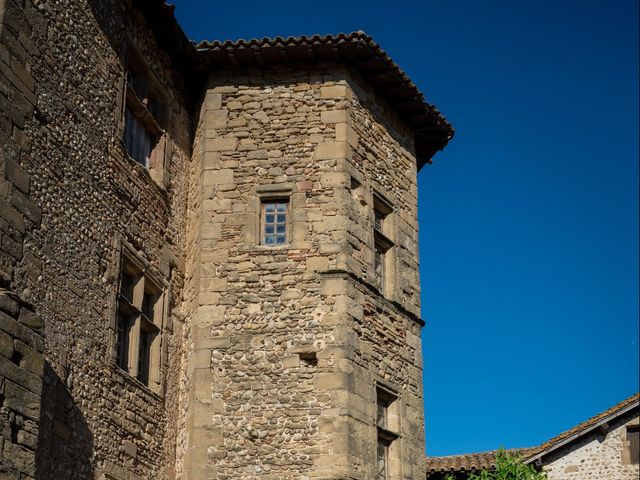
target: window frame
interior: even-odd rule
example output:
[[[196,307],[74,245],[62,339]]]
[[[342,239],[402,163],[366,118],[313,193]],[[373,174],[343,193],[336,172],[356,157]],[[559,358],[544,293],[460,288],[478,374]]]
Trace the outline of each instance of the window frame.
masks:
[[[260,227],[259,243],[261,246],[270,248],[288,246],[290,243],[291,218],[290,198],[282,196],[283,197],[262,197],[260,200],[260,216],[259,229]],[[273,236],[277,239],[278,235],[277,230],[278,225],[283,225],[277,221],[278,212],[277,211],[277,205],[285,205],[285,219],[284,224],[285,228],[284,243],[277,243],[270,244],[266,242],[266,228],[269,224],[273,224],[274,230]],[[267,224],[266,219],[268,214],[274,214],[274,222]],[[266,212],[267,205],[276,205],[274,212]]]
[[[134,380],[140,385],[159,395],[163,392],[162,376],[164,332],[167,305],[165,290],[155,278],[128,249],[120,254],[118,281],[115,305],[115,329],[113,353],[113,365],[129,378]],[[129,299],[123,290],[123,281],[126,277],[134,279],[132,298]],[[150,311],[144,299],[150,294],[154,296],[153,307]],[[124,325],[127,332],[121,331]],[[153,318],[147,318],[150,312]]]
[[[393,206],[386,198],[376,191],[373,191],[373,249],[372,253],[373,261],[373,271],[374,283],[385,298],[391,296],[390,285],[393,285],[393,279],[389,279],[392,268],[390,254],[395,245],[392,239],[393,228],[392,216],[394,212]]]
[[[634,465],[640,464],[640,425],[636,424],[634,425],[627,425],[626,430],[626,438],[629,460],[629,464]],[[635,448],[634,452],[634,444],[632,439],[630,433],[633,433],[636,437]]]
[[[158,184],[163,184],[164,160],[167,151],[166,132],[169,116],[167,98],[156,78],[143,58],[132,45],[127,45],[124,66],[124,105],[122,111],[122,142],[126,153],[129,159],[147,170]],[[144,152],[137,151],[148,143],[148,155],[141,156]],[[141,79],[137,82],[132,78]]]
[[[377,433],[376,438],[376,480],[386,480],[390,478],[391,464],[390,465],[391,458],[390,454],[392,446],[400,437],[398,430],[399,426],[396,418],[396,422],[391,422],[391,411],[395,410],[395,416],[398,417],[399,397],[395,392],[392,392],[387,388],[379,384],[376,387],[376,429]],[[384,448],[384,471],[382,476],[379,470],[380,452],[381,444]]]

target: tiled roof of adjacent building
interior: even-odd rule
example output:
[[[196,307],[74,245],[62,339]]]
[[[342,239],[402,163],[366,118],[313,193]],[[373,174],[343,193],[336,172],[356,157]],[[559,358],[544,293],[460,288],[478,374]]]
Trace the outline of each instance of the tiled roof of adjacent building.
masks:
[[[640,394],[636,393],[608,409],[594,416],[574,427],[568,430],[563,432],[537,447],[531,448],[525,458],[529,462],[541,457],[562,446],[573,441],[596,428],[603,426],[609,421],[635,408],[637,408],[640,402]]]
[[[530,463],[567,444],[579,438],[583,435],[606,424],[613,419],[639,406],[640,402],[640,394],[636,393],[608,409],[570,429],[535,447],[522,449],[510,450],[511,453],[518,453],[526,463]],[[493,464],[497,450],[484,452],[438,457],[427,457],[427,474],[434,473],[453,473],[458,472],[462,473],[479,471],[484,468],[490,468]]]
[[[379,45],[363,31],[356,31],[348,34],[281,37],[231,41],[203,41],[195,46],[209,68],[235,68],[266,67],[275,65],[312,64],[323,62],[332,62],[345,65],[357,72],[368,85],[390,105],[409,126],[416,136],[416,150],[419,166],[427,163],[436,152],[444,148],[455,132],[451,125],[435,106],[427,102],[424,96],[419,89]]]
[[[427,457],[427,473],[453,473],[457,472],[464,473],[477,472],[483,469],[492,467],[496,457],[497,450],[490,451],[449,456],[433,457]],[[509,450],[508,453],[513,454],[518,454],[524,458],[530,449],[517,449],[515,450]]]

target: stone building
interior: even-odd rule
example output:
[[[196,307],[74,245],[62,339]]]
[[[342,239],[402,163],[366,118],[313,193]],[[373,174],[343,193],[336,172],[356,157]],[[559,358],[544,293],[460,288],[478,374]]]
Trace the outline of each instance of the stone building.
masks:
[[[193,44],[182,32],[170,7],[160,0],[0,0],[0,312],[0,477],[12,479],[417,479],[425,476],[419,301],[416,174],[452,138],[452,127],[376,43],[364,33]]]
[[[526,462],[547,473],[548,480],[634,480],[640,478],[640,394],[635,394],[609,409],[562,433],[539,446],[512,451],[517,454]],[[442,457],[428,457],[427,462],[427,480],[440,480],[451,474],[457,479],[465,479],[472,473],[491,468],[495,459],[495,451]]]

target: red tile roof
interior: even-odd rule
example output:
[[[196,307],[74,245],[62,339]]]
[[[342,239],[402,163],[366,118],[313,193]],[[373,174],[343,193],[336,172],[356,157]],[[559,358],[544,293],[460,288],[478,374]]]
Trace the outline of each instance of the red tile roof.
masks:
[[[617,417],[639,406],[640,402],[640,394],[636,393],[608,409],[570,429],[535,447],[522,449],[510,450],[510,453],[518,453],[527,464],[539,458],[543,457],[552,451],[577,439],[583,435]],[[436,473],[462,473],[475,472],[485,468],[493,467],[497,450],[484,452],[438,457],[427,457],[427,474]]]
[[[436,107],[427,102],[420,90],[379,45],[362,30],[347,34],[282,37],[229,41],[203,41],[195,46],[204,62],[210,69],[239,68],[262,68],[275,65],[314,64],[322,62],[331,62],[345,65],[358,73],[362,79],[390,105],[409,126],[415,134],[416,152],[419,167],[429,162],[434,154],[445,147],[454,134],[454,129]]]
[[[477,472],[483,469],[490,468],[493,466],[498,449],[490,451],[457,455],[436,457],[427,457],[427,474],[432,473],[468,473]],[[515,449],[507,452],[511,454],[517,454],[524,458],[530,449]]]
[[[640,393],[636,393],[608,409],[594,416],[574,427],[568,430],[563,432],[537,447],[531,448],[526,457],[526,461],[530,461],[543,456],[560,447],[576,439],[597,427],[604,424],[618,416],[623,414],[632,409],[637,408],[640,403]]]

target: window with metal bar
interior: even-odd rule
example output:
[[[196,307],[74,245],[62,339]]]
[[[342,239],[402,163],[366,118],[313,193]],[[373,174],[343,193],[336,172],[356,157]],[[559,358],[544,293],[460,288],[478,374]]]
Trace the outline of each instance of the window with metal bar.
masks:
[[[261,221],[261,244],[269,246],[273,246],[284,245],[288,243],[288,212],[289,204],[288,199],[280,199],[276,200],[265,200],[262,202]]]

